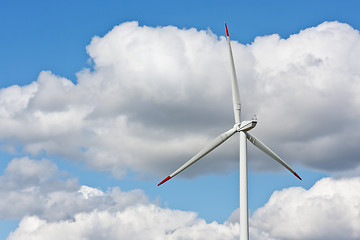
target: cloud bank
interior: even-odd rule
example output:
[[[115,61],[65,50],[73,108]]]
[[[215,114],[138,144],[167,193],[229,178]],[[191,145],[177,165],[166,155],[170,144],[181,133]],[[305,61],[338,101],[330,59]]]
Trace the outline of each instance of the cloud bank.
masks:
[[[360,186],[360,177],[354,178],[335,179],[327,178],[319,180],[311,189],[307,190],[295,187],[274,192],[265,206],[255,211],[251,219],[251,224],[254,235],[262,236],[257,239],[310,239],[314,240],[329,239],[342,239],[347,240],[360,238],[360,194],[358,190]]]
[[[25,217],[21,222],[18,229],[8,237],[8,240],[31,239],[104,239],[188,239],[238,239],[238,225],[229,224],[223,225],[215,222],[208,224],[203,220],[196,218],[196,214],[187,212],[176,211],[167,209],[162,209],[153,205],[147,206],[140,206],[136,208],[128,208],[122,212],[111,213],[108,211],[99,211],[76,215],[74,221],[63,221],[50,223],[35,217]]]
[[[239,228],[238,217],[233,214],[226,223],[208,222],[198,217],[196,213],[165,208],[150,202],[142,190],[133,190],[125,193],[118,188],[110,189],[106,192],[87,186],[80,186],[76,180],[57,168],[56,164],[48,160],[35,160],[26,158],[12,160],[0,178],[0,195],[2,199],[0,209],[0,215],[3,219],[20,218],[21,220],[17,229],[8,236],[7,240],[36,239],[174,239],[239,239]],[[346,240],[359,239],[360,194],[358,190],[360,186],[360,177],[335,179],[329,178],[320,179],[309,191],[298,187],[293,187],[275,192],[264,206],[255,211],[250,220],[250,238],[256,240],[281,240],[300,239],[309,240],[342,239]]]
[[[0,196],[2,200],[0,206],[0,215],[2,219],[22,219],[17,229],[9,235],[7,239],[102,239],[205,239],[238,239],[239,224],[226,223],[222,224],[216,222],[208,223],[203,219],[197,217],[197,213],[163,208],[150,202],[142,190],[133,190],[125,193],[117,187],[104,192],[93,187],[78,184],[77,180],[67,176],[66,172],[60,171],[54,163],[48,160],[35,160],[27,158],[11,160],[0,179]]]
[[[87,186],[79,184],[77,179],[69,177],[67,173],[59,170],[56,164],[48,160],[44,159],[40,161],[31,159],[24,157],[11,160],[0,179],[0,196],[2,200],[0,204],[0,215],[1,220],[8,219],[18,219],[28,215],[35,215],[45,220],[54,221],[72,219],[75,214],[80,213],[87,213],[93,211],[93,209],[114,211],[118,211],[135,205],[148,203],[148,197],[140,190],[135,190],[128,192],[124,192],[117,188],[110,189],[106,192]]]
[[[89,167],[112,172],[114,176],[123,177],[129,168],[140,176],[154,175],[162,177],[175,169],[198,151],[209,141],[233,125],[228,53],[225,38],[216,36],[210,31],[199,31],[195,29],[179,29],[175,27],[154,27],[141,26],[136,22],[127,22],[115,27],[103,37],[95,36],[87,47],[87,51],[93,64],[92,68],[80,70],[75,83],[48,71],[41,72],[37,80],[26,86],[11,86],[0,90],[0,140],[2,149],[12,152],[19,152],[36,156],[43,153],[86,163]],[[324,22],[318,26],[306,29],[283,40],[277,34],[255,38],[253,43],[248,45],[232,42],[244,112],[244,116],[251,118],[254,113],[260,120],[253,132],[291,164],[297,164],[324,171],[336,172],[359,168],[360,149],[356,146],[359,141],[360,75],[360,36],[358,31],[346,24],[335,22]],[[225,173],[237,168],[237,140],[235,138],[224,144],[205,160],[206,164],[197,163],[191,170],[180,176],[187,177],[210,173]],[[250,150],[250,165],[257,169],[270,169],[278,166],[260,152]]]

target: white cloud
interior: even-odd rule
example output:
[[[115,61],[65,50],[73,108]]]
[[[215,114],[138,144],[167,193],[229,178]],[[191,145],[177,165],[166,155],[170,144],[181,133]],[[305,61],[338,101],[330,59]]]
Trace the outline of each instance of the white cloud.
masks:
[[[256,59],[255,69],[259,86],[256,90],[256,96],[261,97],[264,102],[257,111],[262,120],[257,129],[267,141],[275,140],[279,146],[283,145],[288,150],[284,150],[286,156],[311,167],[323,170],[337,171],[345,169],[350,169],[358,165],[357,157],[360,153],[355,143],[359,141],[359,134],[358,124],[354,123],[360,118],[358,109],[360,105],[359,97],[357,93],[360,89],[360,72],[355,59],[360,55],[360,37],[359,32],[348,25],[335,22],[326,22],[316,27],[307,29],[286,39],[281,39],[276,35],[256,38],[251,47]],[[273,127],[275,122],[277,127]]]
[[[68,239],[97,239],[101,238],[114,239],[238,239],[239,235],[238,210],[234,212],[224,224],[215,222],[207,223],[204,219],[198,218],[196,213],[164,208],[150,203],[146,195],[140,190],[133,190],[125,193],[118,188],[110,189],[106,192],[87,186],[80,186],[76,179],[70,178],[66,172],[60,171],[54,163],[48,160],[34,160],[27,158],[20,158],[11,160],[0,179],[0,216],[4,219],[17,218],[22,219],[17,229],[9,235],[8,239],[56,239],[68,236]],[[273,240],[304,239],[318,240],[327,239],[360,239],[360,194],[358,190],[360,186],[360,177],[336,179],[325,178],[317,182],[309,191],[298,187],[294,187],[274,192],[265,206],[256,210],[250,220],[250,234],[252,239]]]
[[[274,192],[265,206],[255,211],[250,222],[255,239],[277,239],[281,240],[300,239],[304,240],[341,239],[347,240],[360,238],[360,194],[358,190],[360,187],[360,177],[355,178],[349,178],[339,179],[325,178],[318,181],[311,189],[307,190],[298,187],[294,187]]]
[[[120,239],[221,239],[238,239],[238,224],[225,223],[221,224],[216,222],[208,223],[204,220],[197,217],[197,213],[168,209],[157,206],[149,202],[147,196],[140,190],[134,190],[127,192],[123,192],[118,188],[114,188],[106,192],[87,186],[79,186],[76,180],[67,177],[66,172],[60,172],[55,164],[47,160],[33,160],[28,158],[12,159],[0,180],[0,196],[2,200],[0,204],[0,215],[2,219],[17,218],[21,219],[18,228],[8,236],[8,239]]]
[[[168,209],[157,206],[146,201],[135,205],[132,201],[126,200],[121,204],[122,208],[115,208],[111,204],[106,207],[93,205],[92,211],[72,211],[70,218],[49,220],[35,215],[23,217],[17,229],[9,235],[8,239],[57,239],[66,236],[70,239],[124,239],[239,239],[239,225],[236,210],[228,221],[222,224],[215,222],[207,223],[202,219],[198,218],[196,213]],[[256,240],[282,240],[299,239],[308,240],[342,239],[346,240],[359,239],[360,235],[359,211],[360,197],[358,190],[360,186],[360,178],[350,178],[338,179],[324,178],[316,183],[311,189],[307,190],[298,187],[294,187],[274,192],[265,206],[256,210],[250,220],[250,238]],[[91,187],[84,187],[81,191],[97,197],[106,196],[98,190],[91,191]],[[127,199],[131,193],[121,193],[116,201]]]
[[[2,148],[15,151],[17,145],[23,146],[22,151],[35,155],[43,152],[76,161],[83,161],[97,170],[110,171],[116,176],[123,177],[129,168],[141,175],[166,175],[187,160],[210,140],[231,127],[233,123],[228,55],[224,37],[219,38],[209,31],[198,31],[194,29],[179,29],[175,27],[153,27],[140,26],[134,21],[117,26],[103,37],[94,37],[87,49],[94,64],[93,69],[84,69],[78,73],[76,84],[50,72],[41,72],[36,82],[26,86],[12,86],[0,90],[0,139],[3,144]],[[245,116],[250,117],[254,112],[259,118],[259,124],[253,131],[261,139],[292,164],[299,163],[316,169],[332,171],[348,170],[359,166],[358,157],[359,128],[360,84],[359,59],[360,53],[360,33],[348,25],[335,22],[326,22],[316,27],[306,29],[286,39],[282,39],[275,35],[259,37],[251,44],[245,46],[233,41],[233,48]],[[235,138],[220,147],[215,153],[207,157],[206,164],[196,163],[193,169],[180,176],[191,176],[212,172],[223,173],[236,169],[238,150]],[[267,160],[263,153],[251,150],[251,165],[259,169],[274,168],[277,164]]]
[[[31,217],[25,217],[20,223],[18,229],[9,235],[8,240],[35,239],[98,239],[182,239],[238,239],[238,225],[226,224],[219,224],[215,222],[208,224],[203,219],[198,219],[194,213],[190,212],[184,212],[175,210],[163,209],[153,205],[144,205],[126,209],[120,212],[98,211],[77,214],[73,220],[54,222],[48,222],[35,216]]]
[[[67,176],[66,172],[59,171],[56,164],[48,160],[33,160],[26,157],[25,158],[13,159],[8,165],[0,179],[0,213],[1,219],[6,219],[21,218],[26,215],[36,215],[46,220],[55,221],[65,219],[72,219],[75,214],[82,212],[84,213],[94,211],[92,209],[118,211],[134,205],[148,203],[148,197],[140,190],[133,190],[125,193],[116,187],[104,192],[98,189],[87,186],[80,186],[77,179],[71,178]]]

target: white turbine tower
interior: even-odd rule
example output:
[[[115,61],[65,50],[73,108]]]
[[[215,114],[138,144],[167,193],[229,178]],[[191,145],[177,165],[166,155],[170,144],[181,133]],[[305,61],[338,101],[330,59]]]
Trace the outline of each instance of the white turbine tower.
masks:
[[[207,145],[192,158],[171,174],[158,184],[158,186],[172,178],[184,170],[210,152],[236,133],[238,132],[240,136],[240,213],[240,240],[248,240],[249,236],[248,217],[248,211],[247,166],[247,143],[246,138],[258,148],[274,159],[291,172],[298,178],[301,179],[297,173],[293,171],[291,167],[284,162],[280,157],[271,150],[263,143],[254,136],[248,132],[250,130],[256,126],[257,120],[244,121],[240,122],[241,105],[234,62],[232,52],[229,35],[226,23],[225,25],[230,58],[232,74],[232,93],[235,124],[232,128],[219,136]]]

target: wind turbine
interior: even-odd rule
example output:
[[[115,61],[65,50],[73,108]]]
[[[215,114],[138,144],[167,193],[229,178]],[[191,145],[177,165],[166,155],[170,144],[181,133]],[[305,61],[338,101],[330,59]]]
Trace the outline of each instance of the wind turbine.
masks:
[[[249,236],[248,217],[248,199],[247,166],[247,139],[254,145],[278,162],[301,180],[298,174],[275,153],[263,143],[249,132],[253,128],[257,125],[257,120],[255,119],[248,121],[241,121],[241,105],[236,74],[233,57],[227,26],[225,22],[225,26],[229,51],[232,74],[232,94],[235,125],[229,130],[220,135],[207,145],[204,148],[188,161],[175,171],[158,184],[159,186],[175,176],[190,166],[210,152],[236,133],[239,133],[240,137],[240,162],[239,166],[240,174],[240,240],[248,240]]]

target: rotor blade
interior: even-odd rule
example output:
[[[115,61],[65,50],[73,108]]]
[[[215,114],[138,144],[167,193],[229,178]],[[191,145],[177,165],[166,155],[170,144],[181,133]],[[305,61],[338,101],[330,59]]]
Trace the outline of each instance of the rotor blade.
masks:
[[[298,178],[301,180],[302,180],[296,172],[288,165],[276,154],[263,143],[258,139],[254,136],[249,133],[250,132],[245,132],[247,136],[248,140],[261,150],[274,159],[291,172]]]
[[[199,152],[193,157],[188,161],[158,184],[158,186],[162,184],[175,176],[181,172],[200,159],[217,147],[237,132],[237,130],[235,127],[220,135],[207,145]]]
[[[231,65],[232,75],[232,90],[233,106],[235,121],[235,123],[240,123],[240,119],[241,107],[240,97],[238,88],[238,84],[237,80],[236,73],[233,56],[231,47],[229,35],[228,30],[226,23],[225,24],[226,33],[227,37],[227,40],[229,51]]]

